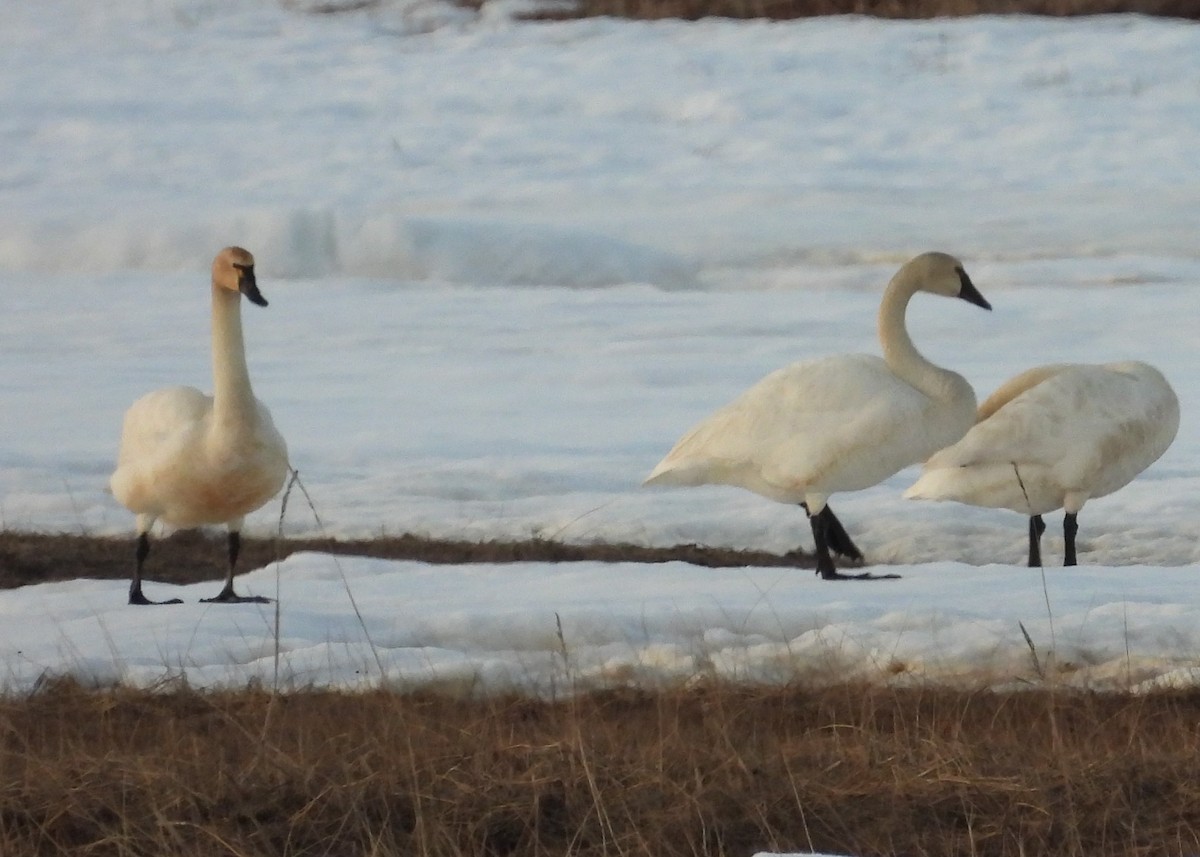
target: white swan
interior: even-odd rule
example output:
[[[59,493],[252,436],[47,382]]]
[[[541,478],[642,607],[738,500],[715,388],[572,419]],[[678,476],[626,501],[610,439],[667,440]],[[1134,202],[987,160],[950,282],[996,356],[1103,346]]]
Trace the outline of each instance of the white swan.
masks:
[[[287,448],[266,407],[253,396],[246,362],[240,311],[241,296],[262,307],[267,305],[256,284],[253,255],[239,247],[227,247],[216,256],[212,269],[212,347],[214,394],[210,397],[191,387],[177,386],[154,391],[138,399],[125,414],[117,467],[109,483],[114,497],[137,516],[136,562],[129,595],[130,604],[151,604],[140,587],[143,565],[149,550],[148,532],[158,518],[181,529],[210,524],[225,524],[228,529],[228,570],[223,589],[211,602],[266,601],[236,595],[232,586],[244,516],[263,505],[280,490],[289,471]]]
[[[1042,514],[1064,508],[1065,566],[1076,565],[1077,516],[1087,500],[1113,493],[1128,483],[1164,453],[1177,434],[1180,406],[1172,387],[1157,369],[1139,361],[1100,365],[1056,364],[1033,368],[1006,382],[979,407],[977,423],[960,441],[930,457],[921,476],[904,494],[911,499],[952,500],[970,505],[1009,509],[1029,516],[1029,566],[1041,565],[1040,537],[1045,528]]]
[[[793,364],[769,375],[689,431],[647,477],[645,484],[695,485],[712,483],[740,486],[777,501],[803,505],[809,517],[816,547],[817,571],[825,579],[868,578],[872,575],[842,575],[835,570],[829,550],[857,560],[862,556],[826,503],[831,492],[867,489],[961,437],[973,423],[976,401],[972,388],[962,376],[928,362],[915,348],[904,325],[908,300],[918,291],[964,299],[987,310],[991,307],[973,285],[960,262],[949,254],[932,252],[919,255],[900,268],[884,291],[877,320],[884,358],[867,355],[841,355]]]

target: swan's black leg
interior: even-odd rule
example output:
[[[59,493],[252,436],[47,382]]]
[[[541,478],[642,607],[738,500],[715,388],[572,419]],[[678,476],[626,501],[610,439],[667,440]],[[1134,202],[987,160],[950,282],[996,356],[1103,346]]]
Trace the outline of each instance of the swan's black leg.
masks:
[[[814,538],[816,562],[816,572],[824,579],[835,579],[837,575],[829,550],[827,531],[828,527],[827,520],[820,514],[814,515],[808,513],[809,520]]]
[[[830,506],[826,505],[820,514],[825,520],[828,545],[831,550],[839,555],[855,561],[863,560],[863,555],[852,540]]]
[[[828,504],[827,504],[817,516],[823,520],[828,548],[834,553],[855,561],[861,561],[864,557]],[[808,515],[809,511],[806,501],[799,504]]]
[[[1077,513],[1065,513],[1063,526],[1065,541],[1065,549],[1064,566],[1075,566],[1077,563],[1076,548],[1076,537],[1078,530]]]
[[[1040,567],[1042,563],[1040,551],[1040,537],[1044,533],[1046,526],[1041,515],[1035,515],[1030,517],[1029,522],[1029,548],[1028,567]]]
[[[172,599],[160,602],[151,601],[143,595],[141,583],[143,565],[149,553],[150,545],[147,533],[143,532],[138,535],[136,543],[135,556],[136,562],[129,592],[129,605],[154,605],[161,604],[166,605],[183,603],[181,599]]]
[[[228,568],[224,586],[220,593],[215,598],[200,600],[205,603],[270,603],[270,599],[260,596],[240,596],[235,593],[233,586],[233,580],[237,561],[240,551],[240,532],[230,531],[228,535]]]
[[[816,572],[825,580],[868,580],[897,579],[901,576],[895,574],[879,575],[865,573],[849,575],[838,572],[834,566],[830,553],[832,528],[839,530],[846,543],[858,554],[857,558],[861,559],[861,554],[849,539],[840,523],[827,506],[817,515],[808,514],[814,538],[816,561]],[[808,506],[804,505],[807,514]]]

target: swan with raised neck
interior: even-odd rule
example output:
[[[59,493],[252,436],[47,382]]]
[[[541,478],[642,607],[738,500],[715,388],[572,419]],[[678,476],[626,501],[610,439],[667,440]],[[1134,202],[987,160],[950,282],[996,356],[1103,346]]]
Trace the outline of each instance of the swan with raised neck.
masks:
[[[227,247],[217,254],[212,267],[212,348],[213,396],[191,387],[176,386],[154,391],[138,399],[125,414],[117,467],[109,483],[114,497],[136,515],[137,538],[134,569],[129,596],[130,604],[152,604],[142,593],[142,570],[150,548],[149,532],[158,519],[179,529],[223,523],[228,529],[228,565],[224,587],[212,602],[265,601],[236,595],[232,584],[240,547],[240,532],[246,515],[262,506],[280,490],[289,470],[287,448],[266,407],[255,398],[249,377],[240,312],[242,297],[259,306],[268,305],[257,285],[252,254],[240,247]]]
[[[888,283],[881,300],[877,318],[878,335],[884,359],[894,374],[931,398],[970,404],[969,412],[973,415],[975,407],[974,391],[962,375],[931,363],[916,347],[907,330],[906,315],[909,302],[917,292],[924,291],[949,297],[958,297],[989,310],[990,305],[977,290],[966,273],[962,263],[948,253],[928,252],[916,257],[900,268]]]
[[[970,383],[956,373],[932,364],[915,348],[904,324],[909,301],[917,291],[962,299],[989,310],[990,306],[969,279],[961,262],[947,253],[928,252],[911,259],[892,277],[881,300],[877,326],[884,358],[862,354],[839,355],[793,364],[773,372],[687,432],[649,475],[644,484],[692,485],[725,483],[750,490],[777,501],[802,505],[808,514],[815,542],[817,571],[825,580],[870,577],[837,573],[829,551],[856,560],[863,556],[827,504],[830,493],[869,488],[960,438],[972,426],[976,402]]]
[[[228,247],[215,258],[212,270],[212,355],[214,415],[213,429],[218,431],[231,426],[239,428],[255,425],[258,405],[253,393],[246,359],[241,314],[241,300],[243,296],[256,305],[266,307],[268,303],[259,290],[254,272],[254,259],[249,252],[239,247]]]

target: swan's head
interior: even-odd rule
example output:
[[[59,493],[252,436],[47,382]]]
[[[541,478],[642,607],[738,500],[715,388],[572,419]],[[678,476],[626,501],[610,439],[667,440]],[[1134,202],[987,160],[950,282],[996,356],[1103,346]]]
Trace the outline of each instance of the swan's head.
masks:
[[[960,261],[949,254],[938,252],[928,252],[915,257],[902,268],[900,273],[912,278],[919,290],[948,297],[960,298],[985,309],[991,310],[990,304],[973,284]]]
[[[254,258],[247,250],[237,246],[224,248],[213,261],[212,276],[214,286],[240,293],[253,303],[262,307],[269,304],[257,287],[254,269]]]

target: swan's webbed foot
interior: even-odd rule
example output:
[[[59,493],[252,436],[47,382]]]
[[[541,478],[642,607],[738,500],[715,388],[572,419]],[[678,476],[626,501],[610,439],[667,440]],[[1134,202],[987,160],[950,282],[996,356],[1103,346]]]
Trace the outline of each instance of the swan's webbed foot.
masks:
[[[801,504],[808,514],[815,542],[816,572],[823,580],[872,580],[899,579],[900,575],[894,574],[877,575],[867,572],[856,574],[845,574],[838,571],[835,567],[830,553],[831,549],[855,561],[862,561],[862,554],[850,539],[840,522],[827,504],[816,516],[810,513],[807,504]]]
[[[201,603],[219,603],[223,604],[246,603],[267,604],[272,603],[271,599],[261,596],[245,596],[237,595],[231,585],[225,587],[218,595],[212,598],[200,599]]]
[[[166,605],[183,604],[182,599],[175,598],[164,601],[153,601],[144,596],[141,586],[143,566],[150,549],[148,533],[143,529],[139,533],[135,543],[135,567],[130,585],[128,601],[129,605]]]
[[[831,574],[821,573],[822,579],[827,580],[839,580],[843,581],[856,580],[890,580],[901,579],[901,575],[893,573],[881,574],[875,574],[867,572],[856,574],[846,574],[833,570]]]
[[[877,574],[867,572],[848,574],[838,571],[834,566],[832,560],[827,551],[823,554],[818,549],[815,573],[825,580],[841,581],[858,580],[884,580],[901,579],[901,575],[893,573]]]
[[[231,529],[228,534],[228,570],[224,587],[216,597],[208,599],[200,599],[202,603],[220,603],[224,604],[245,603],[265,604],[272,603],[271,599],[261,596],[240,596],[235,593],[233,586],[233,581],[240,549],[240,531]]]
[[[174,598],[162,601],[154,601],[147,598],[143,594],[140,586],[135,585],[130,588],[128,604],[133,605],[172,605],[184,603],[182,599]]]

